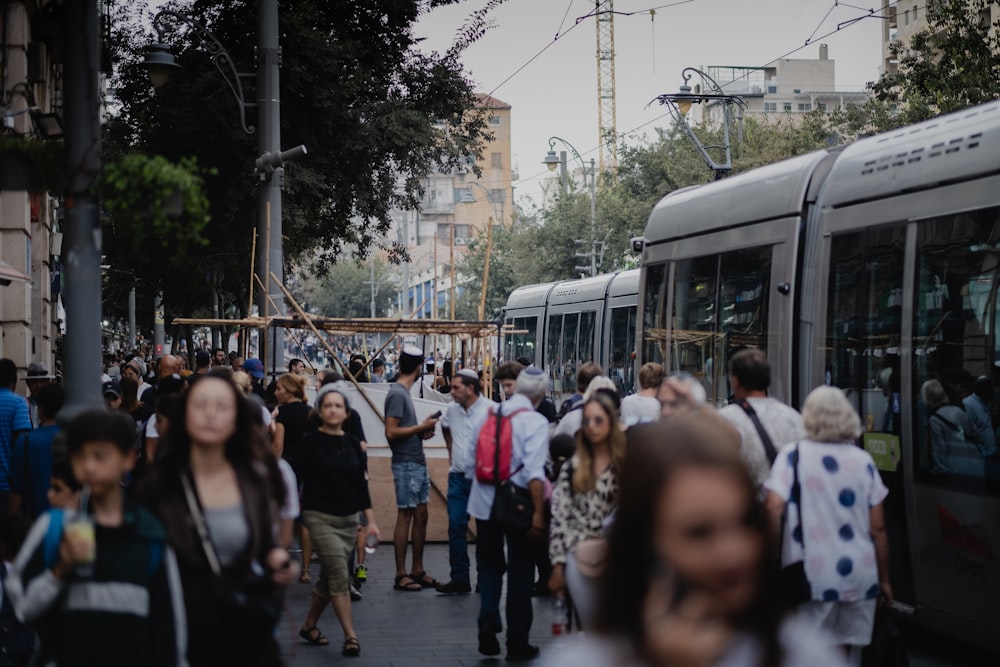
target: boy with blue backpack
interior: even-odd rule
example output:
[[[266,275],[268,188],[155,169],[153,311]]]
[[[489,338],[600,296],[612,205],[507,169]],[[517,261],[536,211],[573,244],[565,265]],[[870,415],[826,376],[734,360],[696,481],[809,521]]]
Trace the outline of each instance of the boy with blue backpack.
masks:
[[[83,487],[80,511],[54,509],[40,517],[29,533],[8,577],[8,592],[20,620],[39,625],[44,660],[60,666],[162,666],[186,664],[184,604],[172,604],[182,598],[176,563],[161,524],[149,513],[124,498],[120,481],[135,466],[134,427],[126,415],[99,409],[83,412],[66,427],[65,438],[73,473]]]

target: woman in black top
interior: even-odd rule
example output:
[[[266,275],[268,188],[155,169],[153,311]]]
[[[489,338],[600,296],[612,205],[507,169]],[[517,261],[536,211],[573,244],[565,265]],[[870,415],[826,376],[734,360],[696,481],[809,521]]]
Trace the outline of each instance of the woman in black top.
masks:
[[[307,423],[311,409],[306,402],[305,386],[306,382],[305,376],[286,374],[277,378],[275,393],[277,404],[273,417],[274,429],[272,443],[275,453],[290,463],[298,479],[300,471],[295,460],[298,442],[307,429]]]
[[[336,383],[322,386],[316,400],[316,411],[321,421],[319,428],[304,435],[300,441],[299,451],[302,489],[302,520],[309,532],[320,561],[320,577],[314,589],[310,608],[299,634],[310,644],[325,645],[330,643],[315,626],[329,601],[333,607],[344,632],[343,656],[360,656],[360,646],[353,627],[349,590],[350,580],[348,561],[354,546],[359,512],[364,512],[368,523],[367,533],[378,540],[379,531],[374,519],[366,474],[366,458],[359,439],[343,430],[350,408],[344,383]]]

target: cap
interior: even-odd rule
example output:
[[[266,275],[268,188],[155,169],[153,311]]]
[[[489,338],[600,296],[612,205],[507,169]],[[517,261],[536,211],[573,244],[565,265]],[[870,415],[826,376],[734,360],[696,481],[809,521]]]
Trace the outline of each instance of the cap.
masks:
[[[531,360],[528,356],[524,355],[517,358],[516,361],[523,366],[527,367],[533,365]]]
[[[198,350],[195,355],[195,362],[197,366],[201,367],[208,366],[211,362],[211,354],[206,350]]]
[[[471,369],[460,369],[456,375],[468,378],[479,381],[479,376],[477,372]]]
[[[56,378],[48,370],[46,364],[39,362],[33,362],[27,367],[26,378],[31,380],[40,379],[47,379],[51,380]]]
[[[119,384],[114,381],[104,382],[102,386],[102,395],[105,397],[111,396],[116,399],[121,397],[121,392]]]
[[[406,356],[421,358],[422,359],[424,355],[422,350],[420,348],[413,345],[405,345],[402,350],[402,354]]]
[[[249,358],[244,360],[242,368],[245,371],[255,379],[261,379],[265,377],[264,367],[262,362],[258,359],[254,358]]]

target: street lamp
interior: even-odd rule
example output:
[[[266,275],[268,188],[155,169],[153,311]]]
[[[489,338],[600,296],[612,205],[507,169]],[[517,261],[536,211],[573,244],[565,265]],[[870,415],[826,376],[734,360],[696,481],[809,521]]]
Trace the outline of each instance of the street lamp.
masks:
[[[561,183],[564,190],[567,171],[567,160],[565,152],[561,152],[560,156],[556,156],[555,147],[556,141],[560,142],[568,148],[579,163],[581,167],[585,185],[587,180],[588,171],[586,163],[573,145],[561,138],[554,136],[549,138],[549,150],[542,162],[550,171],[554,171],[557,166],[561,167]],[[590,202],[590,253],[577,253],[577,257],[589,258],[590,262],[589,272],[591,277],[597,275],[596,205],[595,191],[596,187],[596,176],[595,161],[592,157],[589,164],[590,182],[589,186]],[[582,273],[586,273],[586,267],[576,267]]]
[[[197,33],[239,105],[241,128],[248,134],[257,134],[259,155],[254,162],[259,181],[258,195],[257,236],[260,240],[255,275],[266,288],[258,296],[259,312],[267,316],[272,302],[278,316],[285,315],[283,292],[271,275],[283,278],[282,221],[281,186],[284,162],[307,154],[304,145],[285,151],[281,151],[279,74],[281,57],[278,36],[278,0],[258,0],[258,31],[256,84],[257,102],[248,102],[244,93],[242,79],[254,75],[237,71],[229,53],[206,26],[180,12],[164,9],[154,16],[153,22],[159,41],[151,46],[143,65],[148,70],[153,86],[163,86],[178,66],[164,41],[163,19],[170,18],[182,22]],[[284,349],[275,344],[272,353],[272,368],[284,366]],[[257,126],[247,125],[246,110],[250,107],[257,107]]]
[[[737,141],[742,141],[742,112],[747,107],[742,97],[725,93],[720,85],[709,75],[695,68],[687,67],[682,72],[683,82],[677,93],[660,95],[654,100],[667,107],[675,123],[680,126],[699,152],[706,163],[714,172],[716,181],[723,178],[732,168],[729,126],[730,128],[730,106],[737,106]],[[695,134],[687,120],[687,114],[695,103],[721,104],[723,111],[723,145],[703,145]],[[703,84],[697,85],[693,90],[689,83],[695,73],[701,78]],[[710,150],[722,151],[723,160],[719,163],[710,155]]]
[[[491,203],[494,214],[494,220],[503,226],[503,219],[502,214],[498,214],[497,204],[490,190],[478,182],[470,182],[465,185],[471,186],[475,186],[481,189],[484,193],[488,202]]]

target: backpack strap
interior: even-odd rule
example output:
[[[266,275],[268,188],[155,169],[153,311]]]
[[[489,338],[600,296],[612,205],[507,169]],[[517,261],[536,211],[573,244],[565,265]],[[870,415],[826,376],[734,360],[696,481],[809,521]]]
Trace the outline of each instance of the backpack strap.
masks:
[[[500,454],[501,426],[504,419],[510,420],[515,416],[520,413],[532,411],[527,408],[520,408],[515,410],[508,415],[503,415],[501,411],[502,405],[494,408],[495,422],[495,426],[494,477],[494,485],[499,487],[503,480],[500,479]],[[509,478],[511,478],[524,467],[523,461],[519,467],[511,472]],[[511,443],[511,455],[513,455],[513,443]]]
[[[54,508],[49,511],[49,524],[43,542],[43,561],[45,569],[51,569],[58,560],[59,550],[63,529],[63,519],[64,513],[62,509]]]
[[[940,415],[940,414],[936,412],[931,414],[931,418],[936,417],[948,427],[952,430],[958,432],[961,430],[959,426],[947,419]]]
[[[760,421],[757,414],[747,399],[743,399],[738,404],[752,422],[762,442],[769,463],[772,465],[777,455],[777,451],[774,446],[773,442],[769,435]]]

